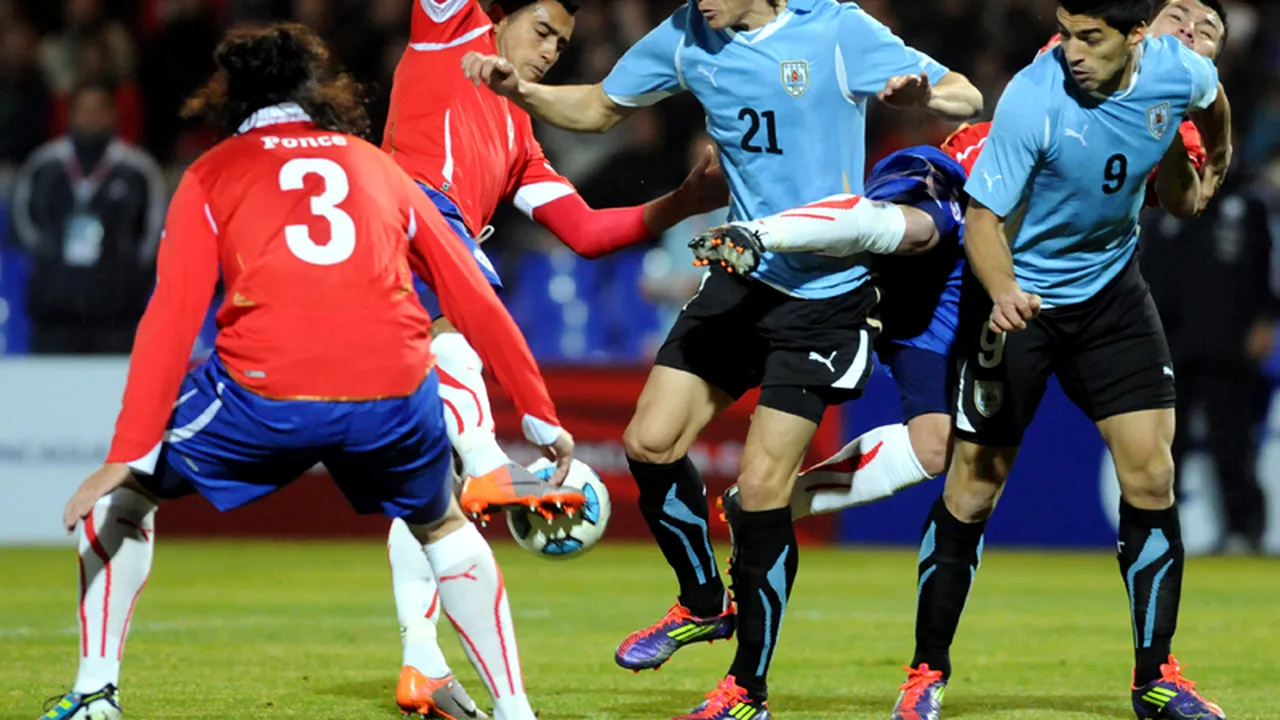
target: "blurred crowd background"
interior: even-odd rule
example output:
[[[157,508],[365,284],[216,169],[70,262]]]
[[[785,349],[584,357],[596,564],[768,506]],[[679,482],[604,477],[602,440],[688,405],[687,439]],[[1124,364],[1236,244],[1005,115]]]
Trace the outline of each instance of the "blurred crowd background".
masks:
[[[406,42],[412,0],[0,0],[0,354],[126,354],[154,280],[154,260],[167,199],[185,167],[215,140],[208,129],[178,119],[180,104],[212,71],[212,52],[225,28],[240,22],[291,19],[317,28],[347,70],[367,86],[376,142],[380,141],[392,73]],[[1153,211],[1144,219],[1143,257],[1177,361],[1186,435],[1212,446],[1221,473],[1250,475],[1256,434],[1280,368],[1276,339],[1280,222],[1280,1],[1229,1],[1230,40],[1218,64],[1234,107],[1236,165],[1225,192],[1205,217],[1185,223]],[[723,220],[723,212],[693,218],[649,244],[599,261],[583,261],[512,209],[495,217],[496,234],[485,245],[507,283],[506,300],[542,362],[642,364],[650,357],[699,279],[685,245],[694,231]],[[865,0],[859,4],[913,45],[969,76],[985,92],[988,118],[1007,80],[1030,60],[1054,30],[1054,0]],[[705,140],[701,108],[687,94],[640,113],[607,135],[591,136],[537,129],[551,160],[594,207],[639,204],[677,186],[689,168],[691,151]],[[603,78],[625,50],[678,5],[679,0],[583,0],[571,45],[546,82],[593,82]],[[906,145],[940,142],[955,126],[878,107],[871,113],[869,162]],[[195,352],[206,351],[214,333],[211,319]],[[1243,506],[1261,502],[1247,490],[1234,501]]]

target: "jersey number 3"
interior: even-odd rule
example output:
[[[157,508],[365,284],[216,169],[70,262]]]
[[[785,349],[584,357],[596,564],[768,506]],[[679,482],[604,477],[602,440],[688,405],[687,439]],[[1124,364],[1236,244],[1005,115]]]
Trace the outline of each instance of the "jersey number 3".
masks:
[[[332,160],[320,158],[297,158],[284,163],[279,174],[279,184],[282,191],[302,190],[306,176],[312,174],[319,175],[323,182],[323,190],[309,200],[311,213],[327,220],[330,226],[330,239],[326,245],[317,244],[311,237],[308,226],[304,224],[286,225],[284,230],[287,247],[297,257],[307,263],[324,266],[335,265],[350,258],[355,248],[355,225],[350,215],[336,206],[348,197],[350,186],[348,176],[342,166]]]

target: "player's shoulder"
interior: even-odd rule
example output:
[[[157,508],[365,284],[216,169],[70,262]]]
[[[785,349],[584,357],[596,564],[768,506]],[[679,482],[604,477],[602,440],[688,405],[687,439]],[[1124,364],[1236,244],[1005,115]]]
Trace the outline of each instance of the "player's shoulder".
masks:
[[[1014,80],[1027,84],[1032,84],[1037,87],[1046,90],[1052,87],[1053,82],[1065,79],[1065,73],[1063,69],[1062,51],[1059,45],[1047,49],[1038,54],[1031,62],[1014,75]]]
[[[1029,110],[1040,113],[1068,97],[1064,83],[1066,77],[1063,69],[1060,49],[1054,49],[1039,55],[1029,64],[1025,66],[1012,77],[1003,91],[1002,100],[1008,96],[1021,110]]]
[[[656,29],[676,30],[683,33],[689,30],[691,26],[706,25],[702,20],[701,15],[692,13],[690,2],[684,2],[667,16],[667,17]]]
[[[1158,37],[1146,37],[1143,46],[1143,67],[1152,66],[1164,72],[1170,72],[1176,76],[1185,77],[1217,73],[1212,61],[1187,47],[1179,40],[1170,34]]]

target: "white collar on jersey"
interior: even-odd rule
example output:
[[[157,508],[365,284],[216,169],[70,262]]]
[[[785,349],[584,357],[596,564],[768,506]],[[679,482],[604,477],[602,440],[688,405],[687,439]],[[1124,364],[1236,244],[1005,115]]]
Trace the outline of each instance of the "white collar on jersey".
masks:
[[[266,107],[257,110],[242,123],[237,130],[237,134],[242,134],[251,130],[277,124],[299,122],[310,122],[312,119],[302,107],[295,103],[289,102]]]

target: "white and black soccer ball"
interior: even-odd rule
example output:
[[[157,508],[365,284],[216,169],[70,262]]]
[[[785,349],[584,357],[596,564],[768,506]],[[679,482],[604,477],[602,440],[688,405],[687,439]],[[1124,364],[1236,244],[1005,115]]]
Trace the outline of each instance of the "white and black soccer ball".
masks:
[[[611,513],[611,501],[606,486],[594,470],[581,461],[574,459],[563,487],[581,490],[586,498],[586,505],[572,517],[560,514],[550,521],[536,511],[513,509],[507,512],[508,525],[513,537],[520,546],[534,554],[547,559],[567,559],[579,556],[597,544],[605,532]],[[555,464],[546,459],[540,459],[526,467],[540,479],[547,480],[554,474]]]

